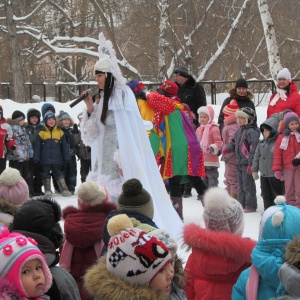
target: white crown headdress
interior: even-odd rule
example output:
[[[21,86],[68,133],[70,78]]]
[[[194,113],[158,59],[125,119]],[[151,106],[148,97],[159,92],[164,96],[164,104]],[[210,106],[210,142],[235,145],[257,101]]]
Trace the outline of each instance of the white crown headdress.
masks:
[[[103,33],[101,32],[99,35],[99,49],[98,47],[99,53],[99,61],[104,61],[102,62],[109,60],[110,62],[110,71],[115,79],[115,84],[118,89],[124,90],[126,85],[126,80],[123,76],[119,66],[115,51],[112,44],[110,40],[108,40],[105,38]]]

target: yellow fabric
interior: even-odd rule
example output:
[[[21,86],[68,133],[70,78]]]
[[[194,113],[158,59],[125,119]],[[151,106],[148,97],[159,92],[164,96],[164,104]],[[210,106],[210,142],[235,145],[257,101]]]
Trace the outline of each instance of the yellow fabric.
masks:
[[[149,101],[138,99],[137,102],[142,119],[144,120],[153,122],[154,118],[154,111],[153,109],[148,102]]]
[[[41,130],[39,133],[40,136],[42,140],[52,139],[59,140],[57,141],[61,140],[62,136],[64,135],[63,131],[56,126],[55,125],[53,129],[51,132],[47,126],[45,126],[45,130]]]

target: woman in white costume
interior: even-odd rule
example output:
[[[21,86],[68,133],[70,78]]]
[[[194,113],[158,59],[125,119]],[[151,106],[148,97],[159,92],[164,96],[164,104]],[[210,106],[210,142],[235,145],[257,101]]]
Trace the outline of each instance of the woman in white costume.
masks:
[[[89,94],[85,100],[86,108],[83,117],[81,128],[83,143],[92,147],[92,170],[88,176],[87,181],[95,181],[104,185],[107,189],[112,197],[113,201],[116,201],[121,192],[123,182],[132,178],[136,178],[140,180],[144,188],[151,194],[154,204],[154,221],[160,228],[164,228],[179,238],[181,231],[182,223],[172,205],[159,172],[143,121],[140,115],[134,94],[126,84],[126,80],[122,75],[118,65],[116,57],[110,41],[106,40],[101,32],[99,38],[99,58],[94,67],[96,79],[99,86],[99,91],[97,96],[93,97]]]

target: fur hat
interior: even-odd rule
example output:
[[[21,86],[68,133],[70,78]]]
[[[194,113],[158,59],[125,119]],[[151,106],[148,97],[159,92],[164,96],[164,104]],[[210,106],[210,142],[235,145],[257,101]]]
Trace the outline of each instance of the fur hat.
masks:
[[[70,119],[71,121],[71,119],[70,115],[66,112],[61,110],[59,113],[59,117],[58,115],[59,121],[62,121],[64,119]]]
[[[38,259],[41,263],[43,272],[45,276],[45,284],[43,288],[42,293],[44,293],[48,291],[52,284],[52,276],[50,271],[48,267],[44,256],[40,250],[38,249],[36,241],[30,238],[23,236],[18,233],[14,233],[10,234],[7,228],[0,223],[0,278],[4,278],[11,282],[22,296],[27,299],[29,296],[23,286],[21,279],[21,271],[24,264],[34,259]]]
[[[46,125],[47,125],[47,121],[52,118],[55,120],[56,120],[55,115],[53,112],[47,112],[44,116],[43,120],[45,124]]]
[[[199,108],[198,108],[197,112],[199,116],[200,119],[200,114],[201,112],[207,114],[209,118],[208,123],[211,123],[214,119],[214,110],[212,106],[206,105],[208,106],[203,106]]]
[[[153,201],[150,195],[143,187],[141,183],[138,179],[133,178],[128,180],[123,184],[122,188],[122,192],[119,197],[117,205],[117,209],[127,211],[133,212],[132,211],[141,213],[147,216],[151,219],[153,219],[154,212]]]
[[[94,70],[95,74],[97,74],[111,72],[112,64],[111,59],[108,57],[103,57],[96,62],[94,66]]]
[[[274,201],[275,205],[270,207],[264,211],[260,225],[260,229],[259,234],[261,238],[265,240],[270,239],[289,239],[291,240],[300,234],[300,209],[294,206],[288,205],[286,204],[286,200],[284,196],[277,196]]]
[[[132,78],[128,78],[128,80],[127,85],[128,85],[135,95],[136,96],[142,95],[144,92],[144,84],[141,82],[137,80]]]
[[[11,231],[18,231],[18,230],[31,232],[39,234],[48,238],[54,245],[56,249],[62,245],[63,241],[63,233],[59,223],[61,219],[61,208],[59,204],[52,199],[48,197],[43,196],[41,197],[36,197],[28,201],[21,206],[16,213],[14,217],[13,222],[10,227]]]
[[[55,112],[55,107],[50,103],[45,103],[43,104],[41,109],[43,118],[44,118],[44,117],[46,113],[46,112],[50,111],[54,113],[55,115],[56,110]]]
[[[177,242],[176,241],[166,230],[162,229],[156,229],[150,232],[149,231],[149,235],[151,235],[155,237],[161,241],[167,246],[169,250],[174,250],[175,254],[176,253],[178,246]]]
[[[217,231],[223,231],[230,232],[237,235],[242,235],[244,228],[244,214],[243,209],[240,203],[236,200],[230,197],[227,191],[218,187],[214,187],[209,189],[208,189],[203,198],[204,202],[204,209],[203,216],[206,228],[210,230]]]
[[[229,104],[226,105],[223,109],[223,113],[224,117],[230,116],[234,114],[235,114],[235,113],[239,108],[237,101],[234,99],[232,99]]]
[[[157,92],[166,96],[171,97],[177,96],[178,89],[178,85],[175,82],[167,80],[159,87],[160,88],[156,91],[159,91]]]
[[[290,83],[292,80],[290,71],[287,68],[283,68],[282,70],[278,72],[277,76],[277,80],[281,78],[283,78],[289,81]]]
[[[248,107],[243,107],[245,108],[241,108],[235,112],[236,117],[242,117],[246,118],[246,124],[251,123],[253,123],[255,119],[256,115],[254,110],[253,109]]]
[[[106,264],[108,271],[116,277],[120,278],[128,283],[140,286],[149,283],[154,276],[170,261],[171,256],[166,245],[154,237],[133,227],[132,223],[128,216],[123,214],[112,217],[106,226],[111,237],[108,244],[108,248],[106,260]]]
[[[110,201],[110,197],[105,187],[95,182],[83,182],[78,189],[77,193],[78,195],[78,203],[79,207],[88,206],[94,206],[100,204],[105,203]]]
[[[29,190],[28,186],[26,182],[20,174],[20,172],[16,169],[12,168],[8,168],[4,170],[0,176],[0,198],[1,198],[5,201],[11,203],[15,205],[19,205],[28,200],[29,198]]]
[[[13,112],[12,117],[13,120],[20,121],[25,120],[25,114],[22,112],[18,110],[17,110]]]
[[[29,124],[31,124],[30,119],[31,117],[36,116],[38,119],[38,123],[40,123],[40,119],[41,115],[40,111],[34,108],[30,108],[29,110],[28,108],[27,115],[27,119]]]
[[[295,121],[299,122],[298,123],[300,122],[299,119],[298,115],[296,113],[292,112],[289,112],[285,114],[283,120],[284,123],[286,128],[288,128],[290,122]]]
[[[242,78],[237,80],[235,85],[235,89],[242,87],[248,89],[248,84],[246,80]]]
[[[179,75],[183,77],[188,78],[190,77],[189,72],[187,68],[188,67],[183,66],[179,66],[175,68],[174,73],[175,74]]]

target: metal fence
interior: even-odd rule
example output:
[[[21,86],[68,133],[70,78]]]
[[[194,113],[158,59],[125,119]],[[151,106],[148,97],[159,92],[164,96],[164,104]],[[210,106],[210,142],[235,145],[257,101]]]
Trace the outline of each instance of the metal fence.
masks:
[[[95,87],[97,86],[96,82],[84,83],[60,83],[53,84],[49,83],[38,84],[32,83],[24,83],[25,91],[25,95],[24,95],[26,102],[34,102],[31,97],[34,95],[38,95],[42,101],[51,101],[65,102],[75,99],[82,91],[91,87]],[[235,86],[235,81],[222,81],[217,80],[215,81],[202,81],[201,83],[205,90],[207,98],[207,103],[214,104],[221,104],[228,95],[228,91]],[[267,105],[271,93],[275,93],[276,86],[273,80],[247,80],[249,86],[249,90],[254,94],[254,102],[256,106],[260,106]],[[0,99],[11,99],[13,92],[13,85],[10,83],[0,83]],[[147,83],[144,84],[148,90],[153,91],[162,83]],[[293,79],[299,86],[300,79]]]

